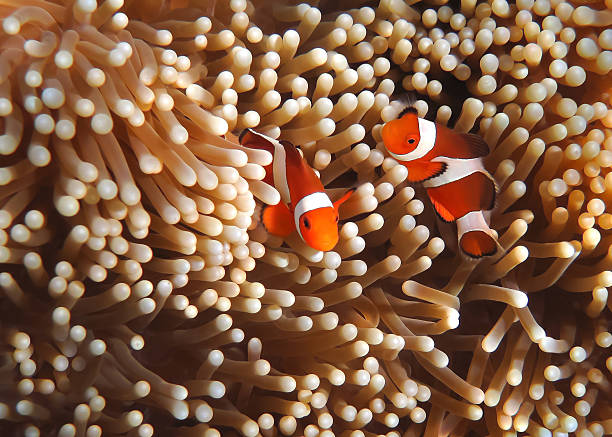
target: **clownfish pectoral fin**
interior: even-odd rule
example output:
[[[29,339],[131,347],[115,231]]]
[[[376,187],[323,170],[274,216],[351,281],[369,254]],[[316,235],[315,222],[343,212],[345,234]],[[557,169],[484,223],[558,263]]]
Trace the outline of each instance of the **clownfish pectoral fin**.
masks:
[[[484,139],[477,135],[473,134],[465,133],[467,134],[461,134],[461,136],[466,143],[473,157],[483,157],[488,155],[490,151],[488,146]]]
[[[408,170],[408,174],[407,178],[409,182],[422,182],[426,180],[440,175],[445,172],[447,168],[447,164],[443,162],[417,162],[419,163],[408,162],[406,166]]]
[[[334,207],[338,212],[339,207],[350,198],[350,197],[355,191],[354,187],[348,191],[340,198],[337,200],[333,202]]]
[[[473,258],[478,258],[493,255],[497,249],[497,242],[492,236],[481,230],[475,230],[464,233],[460,239],[459,244],[462,251],[467,255]]]
[[[452,222],[456,220],[456,217],[443,205],[441,203],[430,197],[430,199],[435,210],[437,214],[443,221],[448,222]]]
[[[281,202],[275,205],[265,207],[262,213],[262,222],[267,231],[271,234],[283,237],[289,236],[295,229],[294,218],[288,208],[284,203]]]

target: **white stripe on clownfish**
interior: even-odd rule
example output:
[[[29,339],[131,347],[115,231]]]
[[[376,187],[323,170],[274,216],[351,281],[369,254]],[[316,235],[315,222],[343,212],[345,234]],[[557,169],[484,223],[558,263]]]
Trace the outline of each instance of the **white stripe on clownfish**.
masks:
[[[422,158],[434,148],[436,140],[436,134],[437,132],[435,123],[421,118],[418,118],[419,133],[420,139],[416,148],[410,152],[403,154],[396,154],[388,150],[391,156],[401,161],[410,161]]]
[[[273,173],[274,187],[278,190],[281,197],[281,201],[287,204],[291,203],[291,199],[289,187],[287,179],[286,162],[286,156],[285,147],[277,140],[264,134],[255,131],[251,129],[248,130],[253,134],[263,138],[274,146],[273,165]]]
[[[486,221],[482,211],[472,211],[461,217],[457,218],[457,224],[459,240],[467,231],[481,231],[486,233],[492,236],[491,229]]]
[[[296,229],[301,238],[303,238],[299,225],[299,221],[302,215],[310,211],[321,208],[331,207],[333,208],[334,206],[327,194],[323,192],[316,192],[308,195],[299,200],[295,207],[294,212],[294,218]]]
[[[458,239],[460,241],[463,235],[468,232],[477,231],[481,231],[492,237],[493,239],[497,241],[497,235],[489,226],[482,210],[477,211],[472,211],[457,219]]]
[[[447,164],[446,169],[443,173],[427,180],[423,182],[423,186],[426,188],[438,187],[464,178],[474,173],[479,172],[489,176],[485,169],[481,158],[472,158],[468,159],[456,158],[451,158],[442,156],[431,159],[432,162],[442,162]]]

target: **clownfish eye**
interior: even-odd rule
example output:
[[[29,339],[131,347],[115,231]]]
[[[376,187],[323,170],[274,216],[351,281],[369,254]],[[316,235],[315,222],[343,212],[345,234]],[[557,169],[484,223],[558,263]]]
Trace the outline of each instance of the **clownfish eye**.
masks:
[[[415,139],[411,138],[409,140],[408,138],[408,143],[411,144],[413,144],[415,141]]]
[[[303,223],[306,228],[306,229],[310,229],[310,223],[308,219],[306,218],[304,218]]]

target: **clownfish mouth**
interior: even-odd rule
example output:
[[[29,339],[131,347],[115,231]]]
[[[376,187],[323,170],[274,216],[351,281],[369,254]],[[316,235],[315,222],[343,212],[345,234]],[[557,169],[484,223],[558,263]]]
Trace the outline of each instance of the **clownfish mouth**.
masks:
[[[338,242],[338,237],[333,237],[329,236],[331,237],[320,239],[318,239],[310,244],[314,249],[319,250],[325,252],[332,250],[336,245]]]

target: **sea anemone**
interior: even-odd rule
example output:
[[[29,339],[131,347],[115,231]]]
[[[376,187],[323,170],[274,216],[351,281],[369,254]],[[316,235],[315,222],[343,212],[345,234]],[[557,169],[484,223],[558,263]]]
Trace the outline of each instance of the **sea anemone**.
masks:
[[[571,3],[560,0],[419,1],[317,1],[295,5],[261,0],[0,0],[0,127],[0,377],[0,429],[3,435],[44,436],[171,435],[212,437],[221,435],[322,437],[512,435],[600,437],[612,433],[611,321],[607,287],[612,286],[612,215],[605,206],[612,201],[612,87],[612,2],[597,0]],[[492,150],[485,163],[500,189],[490,220],[502,246],[496,255],[473,261],[458,254],[454,225],[439,221],[421,187],[407,183],[407,170],[387,154],[380,137],[383,124],[397,116],[397,103],[408,92],[420,116],[461,131],[480,134]],[[311,250],[296,234],[284,239],[268,234],[259,221],[260,208],[279,202],[278,192],[262,180],[272,155],[240,146],[235,135],[246,127],[297,144],[334,199],[353,186],[356,193],[340,208],[340,241],[332,252]]]

